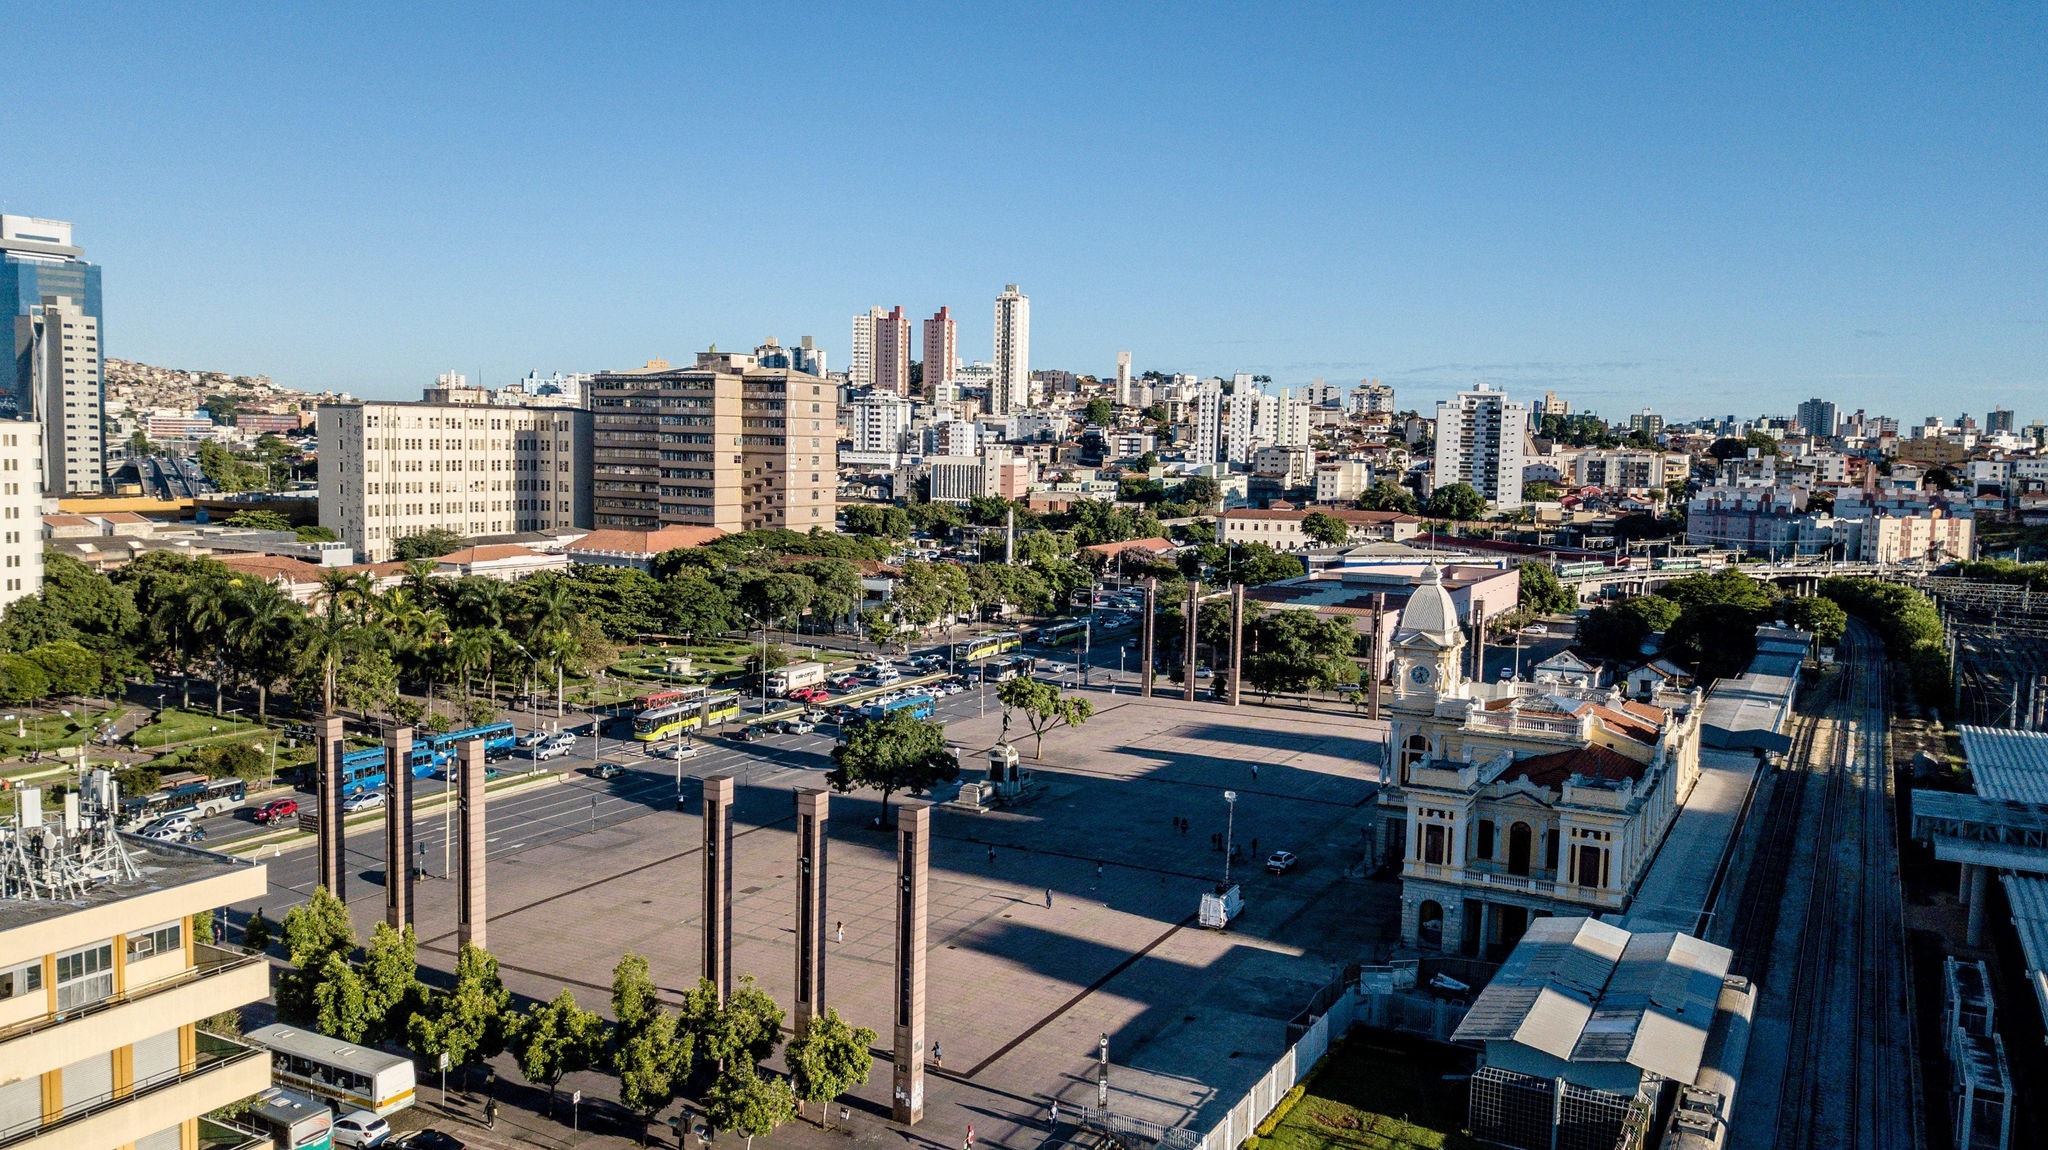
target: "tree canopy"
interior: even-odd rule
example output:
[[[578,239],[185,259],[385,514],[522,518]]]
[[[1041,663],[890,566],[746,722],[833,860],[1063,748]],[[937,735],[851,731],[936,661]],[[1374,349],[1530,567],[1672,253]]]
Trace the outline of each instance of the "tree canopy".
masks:
[[[889,797],[899,790],[915,795],[958,777],[960,765],[946,744],[943,724],[914,717],[907,708],[877,719],[864,719],[851,723],[831,755],[835,767],[825,777],[834,790],[844,793],[867,787],[882,792],[884,824],[889,822]]]

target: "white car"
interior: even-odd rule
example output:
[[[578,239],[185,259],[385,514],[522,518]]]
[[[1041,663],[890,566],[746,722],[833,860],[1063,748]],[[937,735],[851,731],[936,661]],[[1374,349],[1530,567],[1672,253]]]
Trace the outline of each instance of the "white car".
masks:
[[[902,676],[892,668],[885,671],[874,673],[873,682],[878,686],[887,686],[900,681]]]
[[[575,739],[571,737],[554,739],[543,743],[534,749],[533,756],[538,761],[545,761],[568,754],[575,747]]]
[[[371,788],[358,791],[345,797],[342,804],[343,813],[353,813],[375,807],[382,807],[386,800],[385,792],[380,788]]]
[[[794,734],[809,734],[815,731],[815,723],[807,719],[800,719],[785,721],[782,725],[785,733]]]
[[[681,761],[696,758],[701,752],[700,745],[693,743],[682,744],[670,744],[662,746],[651,752],[657,757]]]
[[[1549,629],[1546,625],[1539,623],[1534,623],[1523,628],[1524,634],[1537,635],[1549,635]]]
[[[176,841],[192,831],[194,824],[188,816],[180,814],[161,817],[146,825],[139,833],[143,837],[164,841]]]
[[[354,1110],[333,1120],[331,1131],[332,1142],[336,1145],[369,1148],[380,1146],[391,1138],[392,1132],[387,1122],[370,1110]]]

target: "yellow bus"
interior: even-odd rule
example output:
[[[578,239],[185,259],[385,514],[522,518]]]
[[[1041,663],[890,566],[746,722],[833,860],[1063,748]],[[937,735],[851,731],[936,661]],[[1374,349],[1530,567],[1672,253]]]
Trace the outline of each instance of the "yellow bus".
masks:
[[[707,726],[720,724],[739,717],[741,710],[738,693],[728,692],[675,703],[636,715],[633,720],[634,739],[645,742],[656,742]]]
[[[956,662],[971,662],[1019,650],[1022,645],[1021,635],[1013,631],[1003,631],[985,634],[955,643],[953,649],[953,657]]]

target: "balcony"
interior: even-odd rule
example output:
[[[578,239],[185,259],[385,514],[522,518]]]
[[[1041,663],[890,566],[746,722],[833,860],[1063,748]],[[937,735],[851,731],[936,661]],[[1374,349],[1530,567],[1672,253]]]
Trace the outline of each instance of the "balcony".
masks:
[[[1483,897],[1488,891],[1514,894],[1605,909],[1622,909],[1627,903],[1627,893],[1619,889],[1589,888],[1558,881],[1547,875],[1520,876],[1410,860],[1404,863],[1403,877],[1443,882],[1465,888],[1473,895]]]
[[[261,957],[244,955],[202,944],[195,948],[197,964],[167,979],[136,987],[68,1011],[27,1021],[0,1031],[0,1081],[11,1081],[56,1069],[93,1054],[127,1045],[266,997],[269,993],[268,965]]]
[[[267,1051],[199,1031],[194,1065],[138,1080],[126,1089],[79,1101],[53,1116],[34,1118],[0,1130],[0,1147],[9,1150],[69,1150],[82,1146],[120,1146],[254,1094],[269,1086],[270,1060]]]
[[[273,1139],[267,1134],[232,1123],[201,1116],[198,1122],[198,1150],[271,1150],[274,1144]]]

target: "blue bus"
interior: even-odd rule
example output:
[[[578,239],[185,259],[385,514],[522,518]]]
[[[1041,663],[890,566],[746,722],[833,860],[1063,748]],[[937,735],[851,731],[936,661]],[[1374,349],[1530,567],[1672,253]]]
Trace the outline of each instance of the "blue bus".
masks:
[[[928,719],[934,714],[934,701],[930,695],[914,694],[883,704],[872,704],[862,707],[858,713],[862,719],[881,719],[901,711],[909,711],[915,719]]]
[[[381,747],[373,747],[347,753],[343,757],[341,774],[343,795],[348,796],[362,790],[380,788],[386,784],[385,750]],[[410,772],[417,778],[430,777],[440,760],[425,743],[414,743],[409,756]]]
[[[485,760],[509,758],[516,746],[515,728],[507,721],[432,736],[427,740],[438,765],[445,766],[458,755],[461,745],[473,739],[484,739]]]

